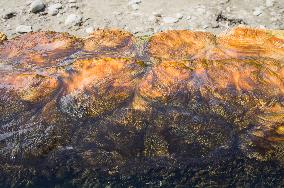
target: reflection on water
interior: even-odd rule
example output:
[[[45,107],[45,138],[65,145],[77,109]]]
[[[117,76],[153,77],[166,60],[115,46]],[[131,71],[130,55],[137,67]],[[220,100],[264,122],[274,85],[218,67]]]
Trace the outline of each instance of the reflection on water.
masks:
[[[137,39],[129,33],[116,30],[98,30],[86,39],[78,39],[70,35],[51,32],[30,33],[14,39],[3,42],[0,46],[0,176],[0,187],[7,187],[11,185],[18,187],[61,186],[75,187],[100,185],[139,186],[169,186],[174,185],[203,186],[284,186],[284,132],[284,49],[279,43],[284,44],[284,39],[274,32],[244,28],[238,28],[226,35],[217,37],[209,33],[185,31],[171,31],[160,33],[145,39]]]

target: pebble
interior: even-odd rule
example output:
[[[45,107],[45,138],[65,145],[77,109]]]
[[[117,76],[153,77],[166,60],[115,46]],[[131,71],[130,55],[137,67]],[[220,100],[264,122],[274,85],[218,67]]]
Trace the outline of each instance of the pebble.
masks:
[[[262,10],[258,7],[256,7],[253,12],[253,15],[258,16],[262,14]]]
[[[57,4],[53,4],[48,7],[48,14],[54,16],[58,14],[59,12],[59,8],[60,10],[62,8],[62,4],[60,3],[55,3]]]
[[[164,17],[162,20],[163,22],[167,24],[176,23],[179,21],[179,18],[173,17]]]
[[[62,4],[60,3],[54,3],[56,4],[52,4],[48,7],[51,8],[49,7],[56,9],[61,9],[62,8]]]
[[[45,5],[42,0],[35,0],[31,3],[30,8],[30,12],[36,13],[41,11],[44,10],[45,6]]]
[[[67,2],[72,3],[76,3],[78,1],[76,0],[70,0]]]
[[[131,7],[133,10],[138,10],[139,9],[139,5],[137,4],[132,4]]]
[[[65,25],[68,26],[74,26],[79,25],[82,21],[82,16],[75,14],[72,14],[68,15],[65,21]]]
[[[23,25],[20,25],[16,28],[16,32],[19,33],[25,33],[32,32],[33,31],[32,26]]]
[[[183,18],[183,14],[179,13],[177,13],[176,16],[177,19],[182,19]]]

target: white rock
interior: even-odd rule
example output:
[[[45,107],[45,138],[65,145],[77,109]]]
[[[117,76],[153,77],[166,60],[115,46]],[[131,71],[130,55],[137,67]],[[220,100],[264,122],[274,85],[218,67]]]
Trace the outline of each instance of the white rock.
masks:
[[[50,8],[49,10],[48,8],[48,14],[52,16],[54,16],[58,14],[59,12],[59,10],[58,9],[54,9]]]
[[[32,26],[23,25],[19,25],[16,29],[16,32],[19,33],[26,33],[34,31],[32,30]]]
[[[178,13],[175,15],[177,19],[182,19],[183,18],[183,14],[179,13]]]
[[[143,1],[139,0],[129,0],[129,4],[128,2],[129,5],[135,4],[139,4]]]
[[[261,9],[258,7],[254,9],[253,14],[253,15],[258,16],[262,14],[262,9]]]
[[[57,4],[53,4],[48,7],[48,14],[54,16],[58,14],[59,12],[59,8],[60,10],[62,8],[62,4],[60,3],[55,3]]]
[[[191,16],[187,16],[186,19],[186,20],[190,20],[191,18]]]
[[[179,19],[174,17],[165,17],[161,20],[165,23],[168,24],[175,23],[179,21]]]
[[[86,30],[86,33],[90,34],[94,32],[94,27],[91,26],[91,27],[86,28],[85,32]]]
[[[45,5],[43,1],[41,0],[35,0],[31,3],[30,8],[30,12],[36,13],[43,10],[45,7]]]
[[[68,16],[67,17],[65,21],[65,25],[68,26],[74,26],[79,25],[82,21],[82,16],[75,14],[71,14]]]
[[[265,4],[266,4],[267,7],[272,7],[274,4],[274,0],[266,0]]]
[[[60,3],[54,3],[56,4],[52,4],[47,8],[57,9],[61,9],[62,8],[62,4]]]
[[[132,4],[131,7],[133,10],[138,10],[139,9],[139,5],[137,4]]]
[[[67,2],[72,3],[76,3],[78,1],[76,0],[70,0]]]

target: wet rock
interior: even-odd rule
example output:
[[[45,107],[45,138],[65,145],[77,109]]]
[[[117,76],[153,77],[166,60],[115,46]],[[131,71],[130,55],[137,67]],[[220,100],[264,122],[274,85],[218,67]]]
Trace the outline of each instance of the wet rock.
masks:
[[[45,6],[44,2],[41,0],[35,0],[31,3],[30,8],[30,12],[36,13],[44,10]]]
[[[16,28],[16,32],[19,33],[25,33],[32,32],[33,31],[32,26],[23,25],[20,25]]]
[[[65,23],[65,25],[68,26],[73,26],[80,25],[82,22],[82,16],[80,15],[75,14],[71,14],[66,18]]]

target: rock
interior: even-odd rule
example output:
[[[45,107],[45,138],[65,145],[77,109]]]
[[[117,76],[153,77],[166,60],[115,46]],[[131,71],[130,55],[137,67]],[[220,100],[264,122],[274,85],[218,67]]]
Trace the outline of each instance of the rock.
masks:
[[[262,9],[258,7],[256,7],[253,12],[253,15],[258,16],[262,14]]]
[[[30,8],[30,12],[36,13],[41,11],[44,10],[45,6],[44,2],[41,0],[35,0],[31,3]]]
[[[17,12],[16,14],[16,11],[6,11],[8,12],[4,13],[2,17],[4,18],[2,19],[9,19],[16,16]]]
[[[54,16],[58,14],[59,12],[59,10],[57,9],[48,9],[48,14],[52,16]]]
[[[183,18],[183,14],[179,13],[177,13],[176,16],[177,19],[182,19]]]
[[[186,19],[186,20],[190,20],[191,18],[191,16],[187,16]]]
[[[68,26],[73,26],[80,25],[82,22],[82,16],[75,14],[71,14],[66,18],[65,23],[65,25]]]
[[[62,4],[60,3],[56,3],[51,5],[50,4],[49,8],[60,9],[62,8]]]
[[[19,25],[16,29],[16,32],[19,33],[26,33],[34,31],[32,30],[32,26],[23,25]]]
[[[127,4],[131,5],[135,4],[139,4],[143,1],[139,0],[129,0],[129,3]]]
[[[67,2],[72,3],[76,3],[78,1],[76,0],[70,0]]]
[[[164,23],[169,24],[175,23],[179,21],[179,19],[174,17],[164,17],[162,20]]]
[[[132,4],[131,7],[133,10],[138,10],[139,9],[139,5],[137,4]]]
[[[91,27],[86,28],[85,32],[86,30],[86,33],[90,34],[94,32],[94,27],[91,26]]]
[[[274,0],[266,0],[265,5],[268,7],[272,7],[274,4]]]
[[[59,12],[59,8],[60,10],[62,8],[62,4],[60,3],[55,3],[57,4],[53,4],[48,7],[48,14],[54,16],[58,14]]]

